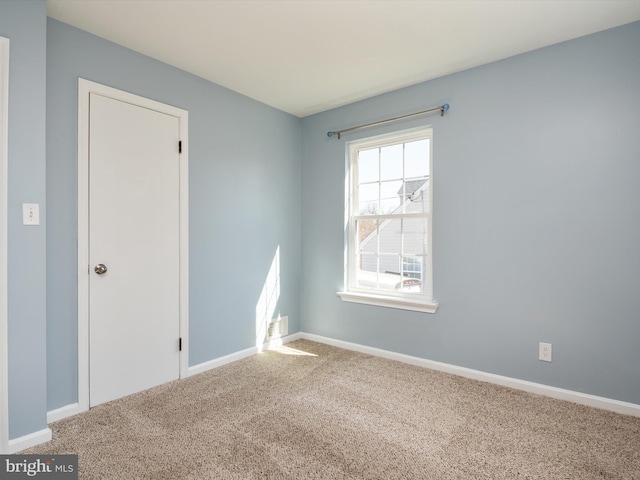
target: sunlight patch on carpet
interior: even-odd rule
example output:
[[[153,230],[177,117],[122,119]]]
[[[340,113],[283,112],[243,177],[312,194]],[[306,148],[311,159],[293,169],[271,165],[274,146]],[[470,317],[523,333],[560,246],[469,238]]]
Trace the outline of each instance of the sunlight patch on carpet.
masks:
[[[305,356],[310,356],[317,357],[318,355],[312,353],[286,346],[287,345],[282,345],[278,346],[274,346],[268,349],[271,351],[286,355]]]

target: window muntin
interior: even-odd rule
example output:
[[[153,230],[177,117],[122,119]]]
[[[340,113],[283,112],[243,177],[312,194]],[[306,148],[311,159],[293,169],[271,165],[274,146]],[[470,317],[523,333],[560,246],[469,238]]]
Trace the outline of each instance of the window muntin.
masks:
[[[349,157],[351,181],[349,187],[349,237],[347,283],[349,291],[378,295],[405,298],[413,302],[432,302],[431,220],[432,194],[432,130],[425,128],[349,143]]]

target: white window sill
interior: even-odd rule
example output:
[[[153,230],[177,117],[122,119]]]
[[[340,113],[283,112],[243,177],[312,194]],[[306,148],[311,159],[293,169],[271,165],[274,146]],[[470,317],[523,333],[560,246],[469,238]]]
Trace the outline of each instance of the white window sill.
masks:
[[[342,291],[336,293],[343,301],[370,305],[429,313],[435,313],[438,308],[438,303],[432,302],[413,302],[407,299],[388,296],[369,294],[365,293],[347,292]]]

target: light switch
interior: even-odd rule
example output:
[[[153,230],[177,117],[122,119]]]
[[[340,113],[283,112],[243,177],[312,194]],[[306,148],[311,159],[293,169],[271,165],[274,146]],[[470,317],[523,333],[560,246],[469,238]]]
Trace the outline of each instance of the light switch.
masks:
[[[39,212],[39,204],[28,204],[24,203],[23,206],[23,225],[40,225]]]

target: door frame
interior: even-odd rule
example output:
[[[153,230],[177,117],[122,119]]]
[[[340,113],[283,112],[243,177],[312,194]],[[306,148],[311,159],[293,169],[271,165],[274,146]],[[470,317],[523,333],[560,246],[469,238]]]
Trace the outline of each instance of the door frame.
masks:
[[[179,265],[179,330],[182,343],[179,359],[179,375],[181,379],[188,376],[188,309],[189,305],[188,280],[189,253],[188,222],[188,111],[80,78],[78,82],[78,411],[85,411],[89,409],[90,382],[89,319],[89,115],[89,95],[93,93],[179,118],[181,148],[179,171]]]
[[[7,274],[7,178],[8,166],[8,109],[9,77],[9,53],[10,39],[0,36],[0,83],[2,87],[0,91],[0,454],[8,452],[9,444],[8,380],[8,327],[7,294],[8,283]]]

